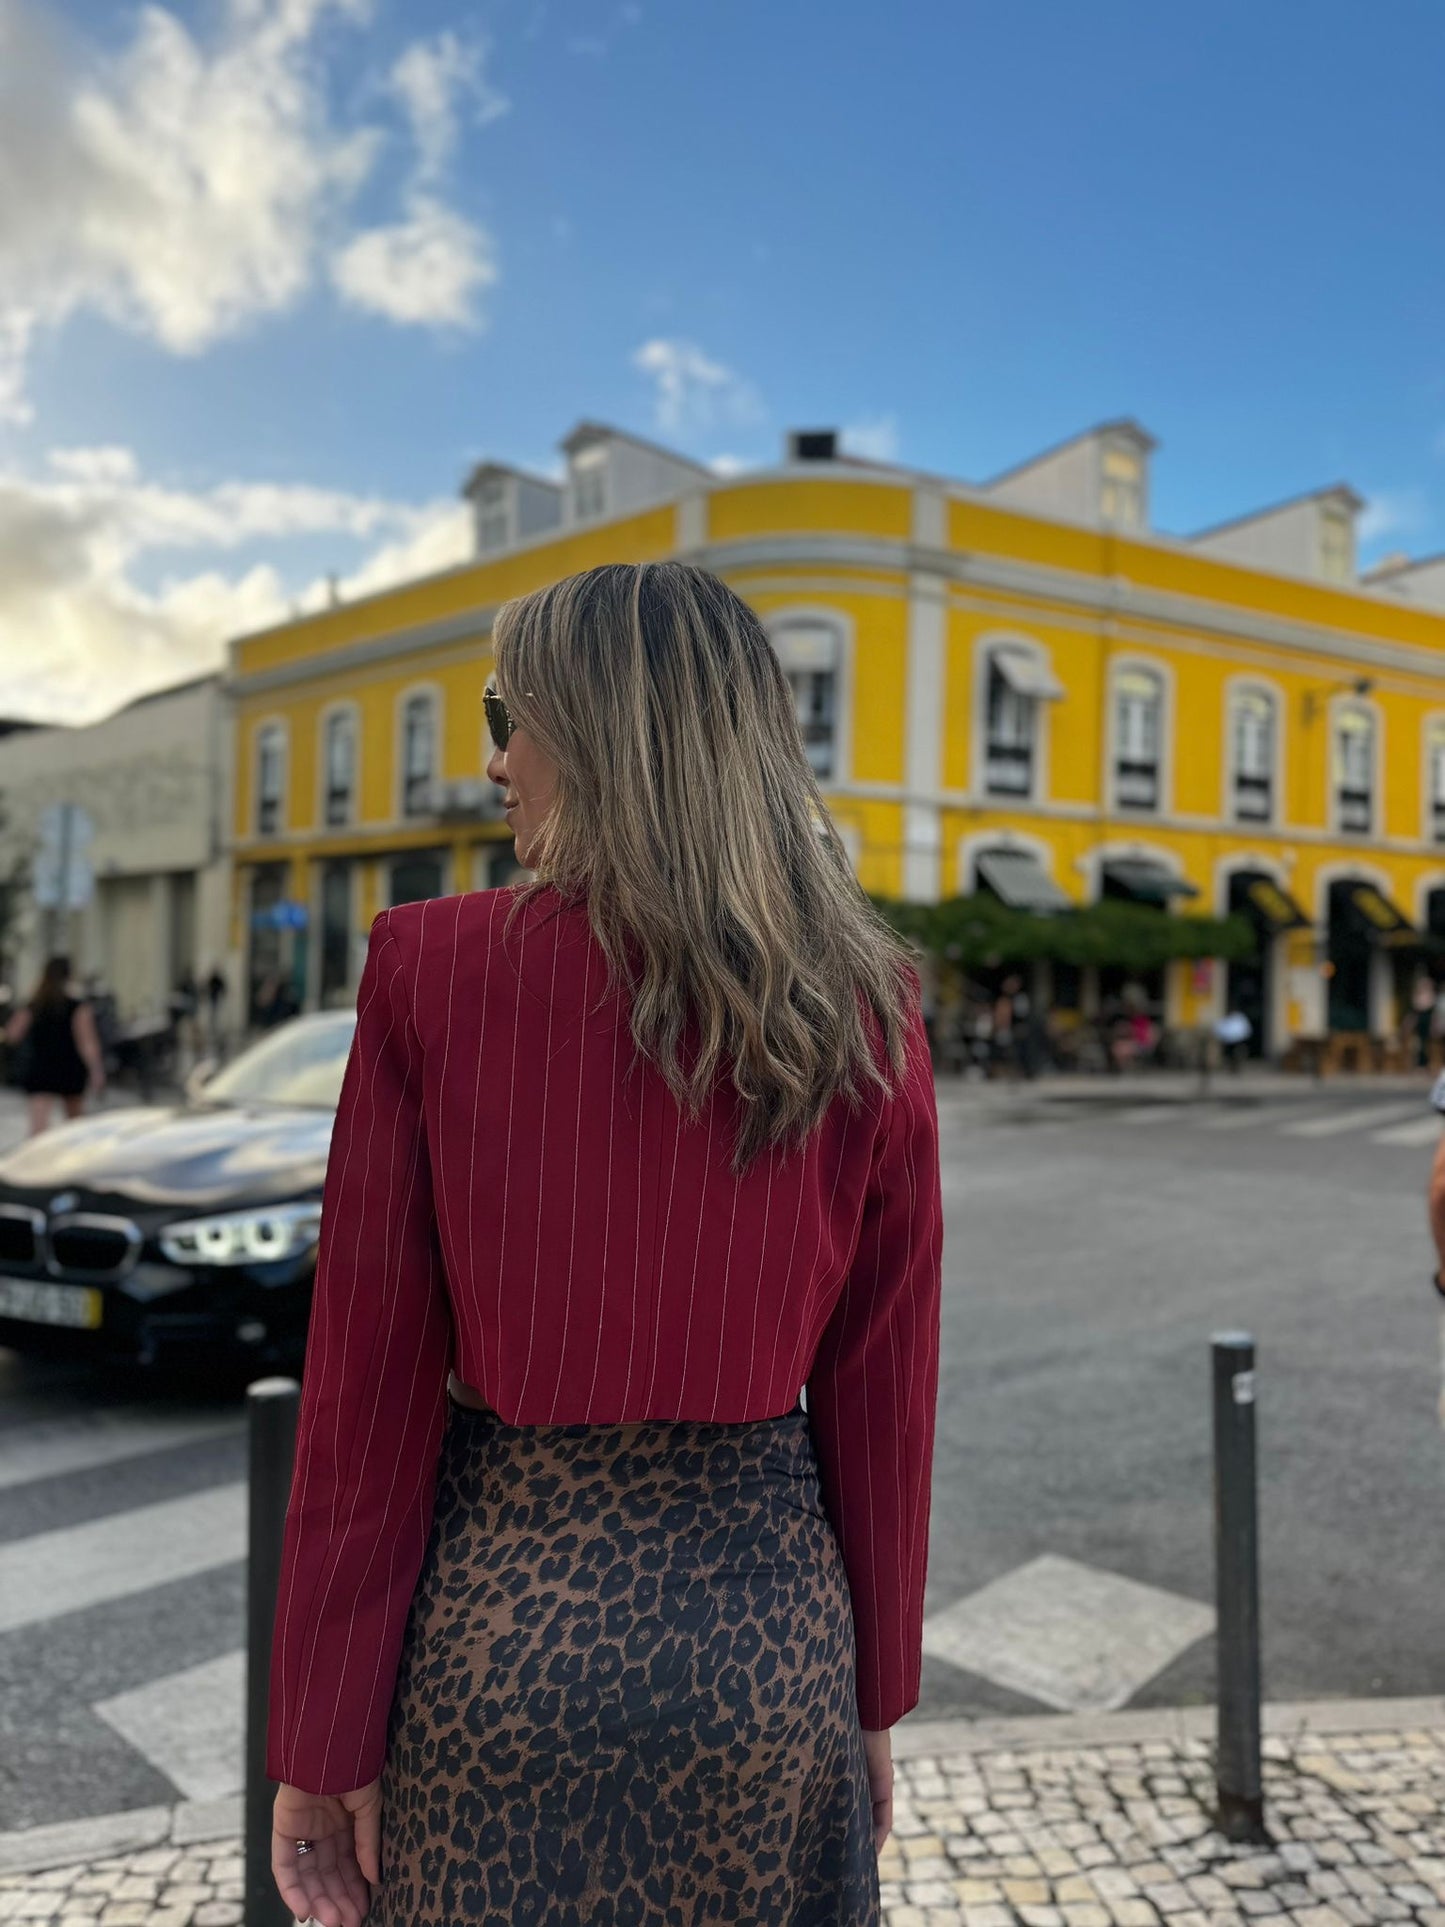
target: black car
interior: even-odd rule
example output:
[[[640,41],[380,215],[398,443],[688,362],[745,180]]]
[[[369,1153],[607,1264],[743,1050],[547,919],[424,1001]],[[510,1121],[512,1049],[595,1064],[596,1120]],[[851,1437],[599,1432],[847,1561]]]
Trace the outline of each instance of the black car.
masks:
[[[0,1345],[23,1353],[120,1359],[155,1366],[207,1356],[250,1369],[297,1369],[304,1353],[329,1142],[356,1019],[350,1010],[305,1015],[287,1022],[202,1083],[194,1079],[182,1102],[109,1109],[48,1129],[0,1158]]]

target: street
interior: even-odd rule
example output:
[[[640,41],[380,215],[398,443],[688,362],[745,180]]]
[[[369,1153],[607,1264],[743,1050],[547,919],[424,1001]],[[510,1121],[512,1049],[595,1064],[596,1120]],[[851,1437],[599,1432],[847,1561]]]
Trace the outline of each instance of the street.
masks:
[[[1263,1100],[1228,1091],[1196,1105],[1081,1081],[1061,1098],[939,1081],[946,1229],[944,1313],[922,1702],[910,1719],[1205,1703],[1212,1690],[1210,1333],[1241,1326],[1257,1338],[1265,1693],[1271,1700],[1420,1695],[1438,1691],[1445,1439],[1437,1419],[1439,1309],[1430,1285],[1422,1190],[1436,1128],[1420,1088],[1365,1091],[1280,1084]],[[0,1831],[233,1791],[240,1785],[245,1443],[240,1401],[204,1385],[160,1391],[126,1377],[0,1356]]]

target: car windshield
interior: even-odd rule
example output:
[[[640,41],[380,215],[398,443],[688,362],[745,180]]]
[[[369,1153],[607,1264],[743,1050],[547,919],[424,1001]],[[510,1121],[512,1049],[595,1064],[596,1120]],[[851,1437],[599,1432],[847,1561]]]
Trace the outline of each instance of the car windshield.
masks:
[[[257,1102],[312,1108],[335,1109],[339,1101],[341,1085],[355,1025],[355,1012],[341,1011],[305,1016],[285,1023],[240,1054],[205,1083],[200,1093],[202,1101],[234,1104]]]

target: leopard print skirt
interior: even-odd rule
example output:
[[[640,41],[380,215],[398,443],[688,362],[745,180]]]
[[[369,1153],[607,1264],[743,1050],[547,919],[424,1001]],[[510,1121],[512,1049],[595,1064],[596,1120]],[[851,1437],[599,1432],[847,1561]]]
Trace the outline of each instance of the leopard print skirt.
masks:
[[[878,1927],[881,1915],[868,1779],[856,1704],[854,1629],[842,1556],[824,1505],[806,1410],[746,1423],[514,1426],[450,1399],[432,1528],[406,1627],[383,1766],[381,1875],[366,1927],[683,1927],[719,1921],[746,1927]]]

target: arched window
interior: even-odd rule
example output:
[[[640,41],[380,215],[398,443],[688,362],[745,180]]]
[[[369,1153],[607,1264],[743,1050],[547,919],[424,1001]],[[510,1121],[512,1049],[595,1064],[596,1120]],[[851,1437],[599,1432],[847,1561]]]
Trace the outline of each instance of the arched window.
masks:
[[[429,814],[435,809],[434,788],[436,740],[435,699],[430,693],[420,692],[407,698],[403,713],[402,738],[402,814],[408,816]]]
[[[1339,828],[1344,831],[1367,833],[1371,830],[1374,762],[1374,723],[1369,711],[1347,707],[1337,713],[1335,731],[1335,790]]]
[[[838,685],[841,666],[841,647],[838,626],[823,617],[799,616],[787,618],[770,631],[772,642],[793,692],[798,725],[805,750],[816,776],[823,781],[838,773]]]
[[[356,747],[355,715],[350,709],[332,710],[326,717],[324,745],[324,822],[329,827],[344,826],[351,821],[354,804]]]
[[[259,730],[256,741],[257,770],[256,791],[256,827],[259,834],[275,834],[281,827],[283,806],[285,741],[284,726],[279,723],[268,723]]]
[[[1275,705],[1270,696],[1259,690],[1237,690],[1233,696],[1231,726],[1233,758],[1233,815],[1237,821],[1269,821],[1273,812],[1275,773]]]
[[[1162,681],[1155,672],[1140,668],[1121,669],[1115,677],[1115,801],[1119,808],[1152,812],[1159,807],[1162,715]]]
[[[1039,701],[1058,699],[1064,693],[1042,650],[1026,642],[1001,642],[988,645],[985,697],[986,740],[985,751],[985,790],[989,795],[1028,796],[1033,794],[1038,757]]]
[[[1429,799],[1431,835],[1435,842],[1445,842],[1445,718],[1430,722],[1427,740],[1427,782]]]

